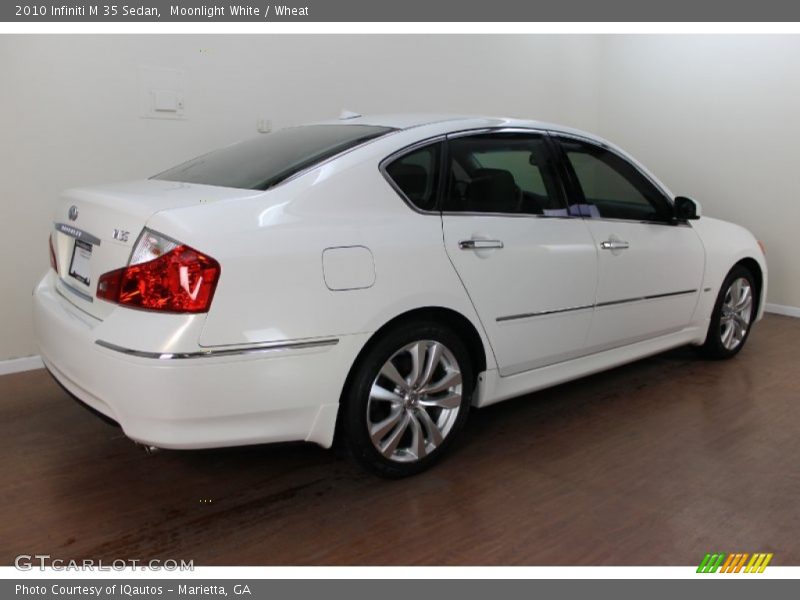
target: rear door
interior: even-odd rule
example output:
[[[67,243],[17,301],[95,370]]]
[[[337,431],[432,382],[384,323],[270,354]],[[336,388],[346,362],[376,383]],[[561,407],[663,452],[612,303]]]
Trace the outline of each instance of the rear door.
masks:
[[[509,375],[569,359],[582,353],[591,320],[597,275],[597,250],[584,219],[569,216],[546,134],[519,131],[452,136],[448,138],[442,219],[445,247],[474,305],[492,345],[501,375]]]
[[[697,302],[704,270],[704,249],[698,235],[688,223],[675,223],[670,200],[652,181],[630,162],[612,150],[584,139],[556,135],[555,139],[562,152],[567,175],[571,212],[582,214],[591,233],[599,256],[599,273],[595,312],[587,343],[587,351],[600,351],[607,348],[624,345],[676,331],[688,325]]]

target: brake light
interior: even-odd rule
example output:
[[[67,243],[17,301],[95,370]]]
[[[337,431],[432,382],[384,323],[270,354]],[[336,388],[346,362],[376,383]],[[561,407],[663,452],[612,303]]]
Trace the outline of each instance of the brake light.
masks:
[[[50,265],[58,274],[58,269],[52,234],[50,234],[49,239],[49,245]]]
[[[133,252],[131,264],[126,267],[103,274],[98,281],[97,294],[98,298],[126,306],[148,310],[178,313],[200,313],[209,311],[221,270],[219,263],[214,259],[188,246],[180,244],[146,229]]]

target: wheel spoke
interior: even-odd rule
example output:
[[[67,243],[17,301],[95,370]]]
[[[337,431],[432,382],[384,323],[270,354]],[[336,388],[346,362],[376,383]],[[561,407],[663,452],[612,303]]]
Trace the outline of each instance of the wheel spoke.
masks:
[[[391,458],[397,448],[399,443],[409,424],[410,418],[407,412],[403,412],[401,420],[392,431],[384,443],[380,447],[381,453],[388,458]]]
[[[732,340],[734,336],[735,323],[731,320],[726,326],[723,332],[721,339],[722,343],[726,348],[731,349],[733,344]]]
[[[419,387],[423,387],[429,383],[440,361],[443,351],[442,345],[434,341],[428,348],[424,371],[418,383]]]
[[[393,404],[398,405],[403,403],[403,398],[399,395],[375,383],[374,383],[370,392],[370,399],[375,400],[389,402]]]
[[[738,279],[731,285],[731,300],[730,305],[735,306],[740,301],[742,293],[742,279]]]
[[[462,382],[460,370],[449,370],[440,380],[422,388],[420,391],[423,393],[428,394],[440,392],[448,389],[461,383]]]
[[[745,327],[743,325],[740,321],[735,319],[736,320],[732,321],[734,332],[734,339],[737,344],[744,338],[745,331]]]
[[[404,378],[400,374],[390,359],[381,369],[380,374],[387,378],[404,391],[408,389],[408,384]]]
[[[460,393],[452,393],[440,398],[434,398],[426,397],[419,400],[419,405],[423,407],[434,407],[448,409],[453,409],[459,407],[461,402],[462,397]]]
[[[734,306],[734,310],[738,311],[742,311],[750,307],[752,303],[752,299],[751,288],[748,286],[742,288],[740,296]]]
[[[423,363],[425,355],[425,349],[422,342],[417,342],[411,346],[408,351],[411,357],[412,363],[411,371],[407,379],[409,387],[414,387],[417,383],[422,373]]]
[[[415,456],[418,459],[424,458],[427,454],[425,437],[420,423],[414,414],[410,412],[409,414],[412,437],[411,445],[409,449]]]
[[[387,418],[370,427],[370,435],[374,443],[379,444],[388,433],[399,423],[405,412],[399,408],[393,410]]]
[[[735,311],[740,314],[749,314],[752,307],[752,296],[748,295],[741,303],[734,308]]]
[[[438,446],[442,443],[443,439],[441,432],[438,426],[424,408],[419,408],[415,414],[419,421],[427,431],[429,440],[431,442],[436,446]]]

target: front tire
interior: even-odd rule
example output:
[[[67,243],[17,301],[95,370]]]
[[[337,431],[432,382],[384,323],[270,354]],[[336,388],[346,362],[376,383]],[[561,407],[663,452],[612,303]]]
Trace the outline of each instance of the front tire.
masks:
[[[398,478],[416,474],[430,467],[442,457],[462,429],[469,410],[474,382],[471,360],[464,344],[451,330],[433,322],[418,322],[391,329],[369,348],[357,364],[342,407],[343,415],[344,440],[353,457],[363,466],[380,476]]]
[[[742,266],[735,266],[722,284],[712,315],[706,340],[702,348],[703,352],[707,357],[715,359],[726,359],[735,356],[743,347],[749,335],[755,316],[755,296],[758,292],[754,277],[750,270]]]

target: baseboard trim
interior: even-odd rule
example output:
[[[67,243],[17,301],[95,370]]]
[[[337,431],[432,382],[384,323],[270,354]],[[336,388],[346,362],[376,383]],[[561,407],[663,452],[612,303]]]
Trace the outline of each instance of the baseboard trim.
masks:
[[[44,367],[41,358],[38,356],[32,356],[14,359],[4,360],[0,361],[0,376],[10,374],[32,370],[39,369]]]
[[[792,306],[767,303],[764,307],[766,312],[788,316],[798,318],[800,318],[800,307],[796,307]]]

